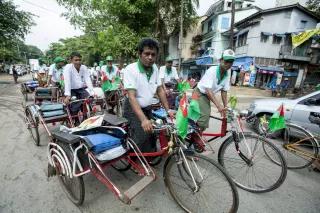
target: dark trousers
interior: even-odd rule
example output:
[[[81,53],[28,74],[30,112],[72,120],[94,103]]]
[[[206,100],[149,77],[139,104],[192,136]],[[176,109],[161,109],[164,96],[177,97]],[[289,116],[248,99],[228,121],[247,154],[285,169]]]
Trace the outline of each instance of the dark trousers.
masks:
[[[128,121],[129,122],[130,130],[130,135],[131,139],[135,142],[141,151],[142,152],[154,152],[156,149],[156,137],[153,133],[145,133],[141,125],[141,122],[133,111],[128,99],[126,98],[124,102],[123,115]],[[142,108],[143,112],[149,120],[152,116],[152,112],[151,108]]]
[[[85,99],[89,97],[91,95],[84,89],[86,88],[81,88],[79,89],[71,89],[71,97],[75,97],[74,96],[78,99],[77,100],[81,99]],[[78,113],[82,108],[82,102],[74,102],[76,103],[71,103],[70,108],[71,114],[73,114],[73,115]]]

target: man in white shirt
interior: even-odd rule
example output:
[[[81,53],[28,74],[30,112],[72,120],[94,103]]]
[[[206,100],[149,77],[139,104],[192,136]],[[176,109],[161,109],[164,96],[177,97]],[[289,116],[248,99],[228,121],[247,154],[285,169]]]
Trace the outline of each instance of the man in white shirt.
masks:
[[[49,67],[49,74],[48,81],[47,85],[57,86],[60,87],[61,80],[63,80],[63,66],[65,65],[65,61],[61,56],[60,58],[59,56],[54,59],[54,63]]]
[[[104,76],[104,74],[107,78],[107,80],[112,81],[119,75],[118,68],[114,65],[113,64],[113,57],[111,56],[107,56],[106,60],[107,64],[102,66],[101,69],[102,72],[104,72],[100,75]]]
[[[214,103],[222,117],[226,116],[225,111],[226,113],[227,101],[227,92],[230,88],[231,67],[235,58],[235,54],[233,50],[228,49],[223,52],[219,65],[210,67],[205,73],[202,77],[198,84],[196,89],[194,90],[192,98],[197,100],[199,102],[200,112],[200,117],[197,121],[197,123],[202,130],[208,128],[211,110],[210,102]],[[216,93],[221,92],[222,105],[216,97]]]
[[[71,63],[66,65],[64,68],[63,77],[64,75],[65,92],[64,90],[65,97],[64,101],[67,105],[69,103],[72,96],[76,96],[78,100],[79,99],[83,99],[88,98],[88,97],[93,95],[93,88],[92,83],[90,78],[90,74],[86,66],[81,64],[82,56],[77,52],[73,52],[70,57]]]
[[[138,61],[127,66],[124,71],[124,87],[128,93],[128,97],[124,103],[124,115],[128,120],[131,128],[131,137],[143,152],[155,151],[155,141],[156,141],[151,133],[153,129],[152,123],[150,119],[152,112],[152,106],[155,94],[157,94],[163,106],[170,116],[174,116],[169,109],[165,93],[159,78],[159,72],[157,66],[154,64],[159,50],[158,42],[150,38],[145,38],[140,41],[138,48],[139,59]]]
[[[166,89],[166,85],[164,84],[173,83],[174,80],[179,81],[179,77],[176,68],[172,66],[173,62],[173,60],[172,58],[168,56],[166,59],[166,64],[165,66],[161,66],[159,72],[159,76],[161,80],[162,84],[164,87],[164,89]]]

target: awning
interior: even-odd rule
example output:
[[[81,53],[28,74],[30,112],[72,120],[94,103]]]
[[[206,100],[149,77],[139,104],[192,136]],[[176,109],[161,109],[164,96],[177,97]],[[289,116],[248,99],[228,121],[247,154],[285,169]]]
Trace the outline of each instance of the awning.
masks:
[[[249,70],[250,66],[253,62],[253,58],[251,57],[249,57],[245,56],[247,57],[242,57],[236,58],[232,66],[233,71],[234,70],[239,69],[247,70],[245,71]]]
[[[240,31],[233,36],[239,36],[243,34],[248,32],[249,30],[250,29],[246,29],[248,30]]]
[[[279,33],[275,33],[274,36],[283,38],[287,35],[285,33],[281,34]]]
[[[261,32],[262,35],[267,36],[271,36],[272,34],[273,33],[265,32]]]
[[[213,57],[209,56],[204,56],[206,57],[200,57],[196,59],[196,65],[212,65],[213,63]]]
[[[258,74],[259,73],[268,74],[275,74],[277,72],[284,72],[283,68],[274,66],[264,66],[256,65],[257,69]]]
[[[298,72],[291,72],[285,71],[283,76],[286,77],[297,77],[298,76]]]

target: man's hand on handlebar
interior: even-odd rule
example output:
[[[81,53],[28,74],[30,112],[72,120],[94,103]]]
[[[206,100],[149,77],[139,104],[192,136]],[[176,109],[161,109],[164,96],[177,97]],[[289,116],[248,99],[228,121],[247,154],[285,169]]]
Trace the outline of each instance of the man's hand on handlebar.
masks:
[[[67,106],[70,102],[70,98],[72,98],[70,96],[66,96],[64,99],[64,102]]]
[[[152,132],[153,128],[153,126],[151,120],[145,119],[144,119],[141,124],[142,127],[145,132]]]
[[[227,107],[219,107],[218,110],[222,118],[225,118],[226,117]]]

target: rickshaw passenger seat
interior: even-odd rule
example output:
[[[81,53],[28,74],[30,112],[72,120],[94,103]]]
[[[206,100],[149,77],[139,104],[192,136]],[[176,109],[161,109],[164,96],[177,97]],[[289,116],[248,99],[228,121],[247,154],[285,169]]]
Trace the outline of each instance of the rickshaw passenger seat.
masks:
[[[57,131],[52,132],[52,134],[53,138],[54,138],[61,142],[69,144],[73,144],[79,142],[81,139],[81,137],[77,135],[71,134],[57,130]]]

